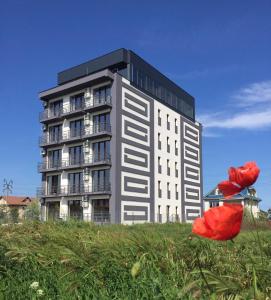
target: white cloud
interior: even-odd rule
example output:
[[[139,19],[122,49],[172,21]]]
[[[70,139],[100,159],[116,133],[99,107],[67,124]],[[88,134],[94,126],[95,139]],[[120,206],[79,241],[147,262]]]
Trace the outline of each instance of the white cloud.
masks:
[[[223,111],[199,115],[198,119],[203,125],[206,132],[205,136],[208,136],[209,129],[212,129],[210,136],[214,137],[217,134],[212,130],[219,129],[241,129],[254,130],[263,129],[271,127],[271,81],[264,81],[262,82],[254,83],[234,93],[233,99],[238,101],[234,106],[232,112],[228,111]]]
[[[267,110],[257,112],[249,111],[242,113],[236,113],[228,117],[223,117],[229,113],[206,114],[199,116],[198,119],[203,125],[204,128],[219,128],[232,129],[236,128],[243,129],[258,129],[262,128],[271,127],[271,107]]]
[[[236,93],[233,95],[233,99],[238,101],[240,106],[245,107],[251,106],[256,104],[265,103],[271,103],[271,80],[267,81],[266,81],[255,83],[254,83],[240,90]]]

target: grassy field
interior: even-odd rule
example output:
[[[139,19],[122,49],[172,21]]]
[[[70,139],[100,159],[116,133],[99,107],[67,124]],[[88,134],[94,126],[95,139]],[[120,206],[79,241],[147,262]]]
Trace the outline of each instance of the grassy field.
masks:
[[[118,225],[104,226],[97,226],[82,222],[54,223],[36,223],[18,225],[0,226],[0,299],[130,299],[269,299],[271,292],[271,229],[259,230],[259,240],[255,230],[245,230],[232,242],[216,242],[190,236],[192,226],[181,224],[147,225],[122,226]],[[35,289],[34,284],[30,287],[33,282],[38,282],[39,286]]]

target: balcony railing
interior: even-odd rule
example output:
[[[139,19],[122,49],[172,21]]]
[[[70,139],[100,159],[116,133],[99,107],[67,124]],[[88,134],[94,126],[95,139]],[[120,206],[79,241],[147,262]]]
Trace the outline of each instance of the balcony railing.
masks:
[[[54,196],[62,196],[77,195],[81,195],[95,193],[110,193],[111,191],[111,185],[110,183],[106,183],[104,184],[94,185],[91,187],[84,185],[74,185],[60,186],[56,186],[48,187],[47,189],[43,187],[37,189],[37,196],[39,197]]]
[[[106,105],[111,105],[112,101],[111,100],[111,96],[108,96],[104,98],[96,98],[94,97],[92,103],[91,101],[83,100],[81,104],[77,105],[63,105],[60,109],[56,110],[55,111],[49,108],[46,109],[39,114],[39,119],[41,122],[57,118],[78,112],[78,111],[82,111],[101,106]]]
[[[99,224],[106,224],[110,223],[110,213],[104,212],[95,212],[93,213],[82,213],[76,214],[72,213],[68,214],[64,214],[56,215],[58,216],[54,219],[64,220],[62,221],[74,220],[90,222],[93,222]]]
[[[41,136],[39,140],[39,144],[41,147],[47,145],[56,144],[64,142],[71,140],[73,140],[85,138],[101,133],[101,134],[106,133],[111,133],[111,125],[108,123],[98,123],[100,124],[95,124],[91,126],[89,126],[80,130],[71,130],[65,131],[61,134],[55,135],[50,135],[50,133],[47,133]]]

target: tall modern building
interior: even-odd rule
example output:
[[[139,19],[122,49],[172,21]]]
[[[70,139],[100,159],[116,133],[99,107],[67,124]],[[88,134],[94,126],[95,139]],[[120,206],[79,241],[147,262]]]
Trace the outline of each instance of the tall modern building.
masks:
[[[38,165],[42,176],[42,186],[38,191],[42,206],[42,219],[57,218],[67,219],[73,217],[98,222],[122,223],[126,224],[148,222],[168,222],[173,221],[190,222],[203,213],[202,177],[201,125],[195,121],[195,103],[194,98],[131,50],[120,49],[58,73],[58,86],[40,92],[39,96],[43,103],[44,110],[40,115],[43,133],[40,139],[40,144],[43,161]]]

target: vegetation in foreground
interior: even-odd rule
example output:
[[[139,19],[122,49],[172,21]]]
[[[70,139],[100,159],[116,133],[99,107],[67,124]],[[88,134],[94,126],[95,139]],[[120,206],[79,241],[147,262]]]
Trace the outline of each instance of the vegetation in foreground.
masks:
[[[92,224],[81,222],[70,222],[46,223],[32,222],[19,225],[0,226],[0,299],[127,299],[269,299],[271,292],[271,230],[264,227],[258,232],[259,240],[255,230],[244,230],[234,241],[220,242],[203,239],[191,235],[191,226],[183,224],[151,224],[127,226],[116,225],[106,226],[96,226]]]

